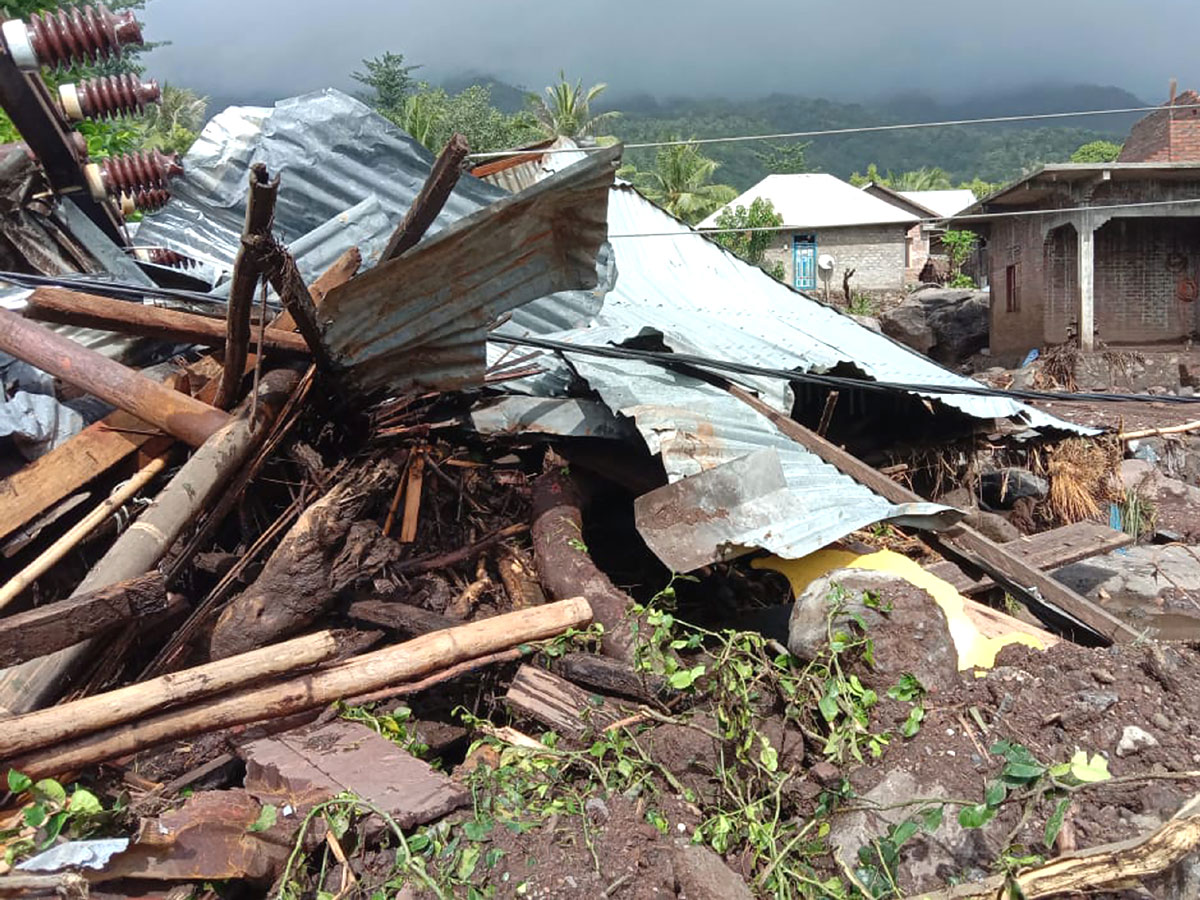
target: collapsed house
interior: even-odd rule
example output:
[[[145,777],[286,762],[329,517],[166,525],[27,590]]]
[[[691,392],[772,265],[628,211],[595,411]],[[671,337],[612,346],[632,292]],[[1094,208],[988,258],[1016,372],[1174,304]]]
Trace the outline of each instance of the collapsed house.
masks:
[[[746,264],[614,179],[621,150],[554,142],[462,173],[468,148],[456,139],[437,158],[354,99],[328,90],[263,108],[232,108],[215,117],[186,158],[169,202],[138,225],[135,246],[157,248],[156,263],[66,211],[8,210],[14,263],[0,329],[23,438],[8,443],[0,522],[4,562],[0,705],[10,724],[0,744],[12,792],[57,815],[84,808],[35,780],[83,772],[89,785],[113,778],[136,793],[137,827],[94,839],[108,818],[82,819],[68,841],[25,806],[9,839],[19,871],[0,877],[0,891],[135,890],[136,885],[231,880],[276,894],[412,889],[435,897],[484,888],[504,895],[641,896],[650,888],[688,896],[794,895],[797,881],[895,879],[899,858],[856,854],[877,832],[861,807],[843,810],[823,863],[805,842],[807,831],[852,794],[832,760],[885,810],[891,790],[923,797],[927,783],[893,784],[896,773],[934,777],[918,764],[877,777],[868,763],[891,741],[947,771],[989,733],[1009,735],[1013,707],[1032,723],[1036,691],[984,693],[1027,670],[1056,691],[1055,660],[1098,665],[1064,636],[1126,652],[1146,634],[1045,572],[1129,542],[1094,521],[1003,544],[986,537],[933,495],[927,474],[885,464],[897,447],[1020,446],[1092,433],[953,373]],[[1187,810],[1146,828],[1147,878],[1169,868],[1195,846],[1196,817]],[[921,534],[928,565],[872,544],[874,525]],[[1198,668],[1193,653],[1164,654],[1157,696],[1188,704],[1170,685]],[[1151,712],[1144,709],[1120,737],[1114,771],[1146,747]],[[35,263],[49,227],[85,251],[56,264]],[[1053,741],[1102,741],[1110,722],[1081,715]],[[672,632],[672,597],[711,622],[708,634]],[[748,837],[767,802],[781,824],[770,855]],[[1117,851],[1102,849],[1058,875],[1073,890]],[[1001,799],[978,815],[1006,830],[1026,824]],[[710,756],[702,766],[662,762],[705,755],[680,738],[699,729]],[[1022,619],[983,601],[990,590],[1026,606]],[[549,823],[550,845],[503,844]],[[579,820],[582,838],[557,842],[559,817]],[[1183,727],[1159,739],[1173,754],[1193,739]],[[876,703],[900,719],[876,729],[866,711]],[[942,875],[917,869],[902,875],[907,890]],[[998,890],[996,876],[977,871],[979,892]],[[943,728],[969,707],[979,724]],[[723,678],[745,679],[738,694],[721,694]],[[979,863],[965,849],[945,865]],[[735,648],[727,634],[759,628]]]

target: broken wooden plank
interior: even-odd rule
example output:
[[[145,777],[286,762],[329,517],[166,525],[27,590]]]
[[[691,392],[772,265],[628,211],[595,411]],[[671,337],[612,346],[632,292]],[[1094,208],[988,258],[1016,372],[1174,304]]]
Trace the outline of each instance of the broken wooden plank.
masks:
[[[0,759],[20,754],[133,721],[171,706],[202,699],[274,677],[296,674],[331,659],[344,649],[342,637],[331,631],[321,632],[254,650],[248,653],[191,668],[6,720],[4,729],[0,731]]]
[[[0,309],[0,349],[160,428],[167,433],[197,448],[230,420],[228,414],[158,382],[70,339],[8,310]]]
[[[557,733],[578,739],[601,731],[627,714],[616,703],[597,694],[590,694],[566,680],[544,669],[524,664],[518,670],[505,696],[505,702],[515,712],[533,719]]]
[[[638,671],[631,666],[614,659],[586,653],[575,652],[567,654],[552,663],[553,670],[571,682],[584,685],[605,694],[613,694],[652,703],[660,701],[672,693],[665,679],[653,673]]]
[[[399,539],[399,543],[411,543],[416,540],[423,489],[423,476],[427,450],[422,448],[415,451],[411,458],[406,480],[403,517]]]
[[[220,409],[231,409],[239,396],[241,383],[247,368],[251,314],[256,288],[264,276],[264,261],[265,243],[270,241],[276,200],[280,183],[278,175],[272,181],[264,164],[256,162],[249,171],[249,191],[242,237],[233,266],[227,312],[224,364],[214,403]]]
[[[1051,571],[1082,560],[1110,552],[1133,543],[1133,536],[1098,523],[1085,521],[1003,543],[1002,547],[1038,569]],[[986,575],[976,578],[964,572],[962,568],[950,561],[943,561],[928,567],[928,571],[953,585],[960,593],[968,595],[981,593],[995,587],[996,583]]]
[[[161,573],[153,572],[64,600],[36,607],[28,611],[0,618],[0,666],[10,666],[45,655],[88,639],[110,627],[164,610],[168,604],[165,582]]]
[[[325,706],[333,701],[376,690],[472,659],[525,643],[557,637],[569,629],[583,627],[591,620],[591,608],[584,598],[578,597],[540,607],[509,613],[426,635],[403,643],[347,659],[301,677],[233,693],[69,741],[8,761],[9,766],[34,777],[71,771],[186,736],[242,724],[281,717]]]
[[[51,568],[85,538],[138,493],[155,477],[165,469],[166,455],[153,460],[133,477],[121,485],[24,568],[0,588],[0,610],[6,606],[37,579]],[[11,664],[0,659],[0,664]]]
[[[469,152],[469,145],[464,135],[456,133],[450,139],[437,158],[428,178],[399,226],[389,240],[381,257],[381,263],[396,258],[418,243],[441,211],[458,181]]]
[[[1109,642],[1135,641],[1140,635],[1135,629],[1095,603],[1056,581],[973,529],[959,525],[935,535],[923,532],[921,537],[941,552],[972,564],[985,571],[1023,602],[1050,615],[1055,615],[1055,608],[1080,622]],[[740,387],[730,384],[725,387],[730,393],[772,421],[779,430],[842,472],[891,502],[900,504],[925,502],[921,497],[830,442],[822,438]]]
[[[113,331],[171,342],[194,344],[210,347],[222,347],[226,340],[226,325],[219,319],[203,315],[51,287],[35,289],[23,311],[24,317],[40,321]],[[308,349],[302,337],[293,332],[270,326],[266,331],[263,343],[268,349],[295,354],[308,354]],[[251,345],[257,345],[258,336],[256,331],[250,341]]]
[[[245,789],[260,802],[274,804],[277,808],[292,807],[301,817],[316,804],[348,792],[386,812],[404,830],[431,822],[469,803],[472,795],[466,789],[361,723],[337,720],[323,725],[304,727],[251,742],[238,749],[246,764]]]

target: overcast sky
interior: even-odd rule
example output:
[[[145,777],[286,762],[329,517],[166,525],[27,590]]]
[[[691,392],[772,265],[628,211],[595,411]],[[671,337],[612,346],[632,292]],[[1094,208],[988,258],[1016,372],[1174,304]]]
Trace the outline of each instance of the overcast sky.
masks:
[[[172,41],[146,58],[150,75],[220,97],[277,98],[327,86],[346,87],[361,58],[392,50],[425,65],[421,75],[432,81],[464,72],[484,72],[528,88],[548,84],[562,66],[572,78],[608,81],[611,95],[644,91],[660,97],[683,94],[740,96],[782,91],[844,99],[863,99],[909,90],[954,94],[1047,81],[1117,85],[1155,102],[1165,99],[1168,78],[1178,76],[1182,87],[1200,87],[1200,64],[1194,32],[1196,0],[1162,0],[1150,7],[1137,0],[1013,0],[947,3],[858,0],[821,4],[796,0],[507,0],[485,4],[399,0],[152,0],[142,13],[147,39]]]

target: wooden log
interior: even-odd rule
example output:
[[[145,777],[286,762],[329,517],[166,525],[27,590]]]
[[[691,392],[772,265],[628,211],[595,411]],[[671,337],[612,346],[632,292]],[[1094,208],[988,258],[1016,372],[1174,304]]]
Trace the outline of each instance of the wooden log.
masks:
[[[1047,615],[1061,619],[1047,604],[1051,604],[1085,625],[1107,642],[1127,642],[1139,639],[1139,633],[1134,628],[1090,600],[1056,581],[973,529],[959,525],[935,535],[923,533],[922,538],[944,554],[964,561],[984,571],[1023,602]],[[727,391],[768,418],[783,433],[850,477],[894,503],[901,504],[926,502],[920,496],[776,410],[740,387],[727,385]]]
[[[579,592],[587,597],[593,608],[596,620],[605,627],[600,647],[606,655],[628,662],[634,659],[635,631],[629,609],[633,604],[632,598],[618,588],[593,563],[583,542],[582,500],[573,480],[559,466],[551,466],[533,483],[533,521],[532,534],[536,565],[546,593],[556,600]]]
[[[168,741],[236,725],[277,718],[320,707],[337,700],[377,690],[521,644],[556,637],[568,629],[582,627],[591,620],[591,609],[586,600],[579,597],[535,608],[510,613],[422,636],[407,642],[351,658],[297,678],[231,694],[60,744],[9,761],[8,766],[35,777],[75,770]]]
[[[168,605],[165,581],[161,573],[153,572],[64,600],[37,607],[22,613],[0,618],[0,666],[10,666],[45,655],[87,639],[113,626],[164,610]]]
[[[544,669],[524,664],[518,670],[505,696],[505,702],[515,712],[533,719],[560,734],[579,739],[590,733],[598,733],[627,714],[614,702],[595,694],[590,694],[564,679]]]
[[[507,545],[500,552],[497,563],[497,567],[500,577],[510,601],[512,608],[524,608],[544,604],[547,598],[539,582],[531,560],[528,559],[523,551]]]
[[[460,623],[446,616],[426,610],[401,601],[391,601],[365,600],[352,603],[347,611],[347,615],[352,619],[401,633],[410,637],[414,637],[455,626]]]
[[[577,652],[567,654],[552,663],[553,671],[575,684],[587,686],[597,691],[654,703],[669,697],[673,693],[664,678],[651,673],[640,672],[626,664],[606,657]]]
[[[166,467],[166,455],[153,460],[133,477],[123,484],[53,543],[27,566],[0,588],[0,609],[4,608],[38,578],[46,572],[140,491]],[[0,658],[0,664],[11,664]]]
[[[276,242],[272,251],[275,267],[268,273],[272,284],[295,325],[296,330],[301,334],[318,368],[327,371],[331,368],[330,358],[322,341],[322,330],[313,293],[306,287],[290,253]]]
[[[145,573],[163,557],[182,532],[245,461],[296,384],[297,374],[285,370],[269,373],[264,380],[258,420],[246,416],[228,417],[229,423],[214,434],[206,444],[189,459],[132,526],[126,530],[88,574],[72,597]],[[78,668],[96,647],[98,639],[92,639],[0,672],[0,717],[23,713],[40,707],[67,689]]]
[[[396,478],[396,465],[385,459],[355,467],[326,495],[305,509],[265,564],[262,572],[251,586],[228,604],[214,626],[210,641],[210,656],[215,659],[234,655],[294,634],[309,625],[331,606],[340,592],[364,574],[363,563],[377,547],[386,555],[389,545],[396,546],[378,530],[351,530],[377,492]]]
[[[23,313],[26,318],[81,327],[94,328],[148,337],[170,342],[188,343],[211,347],[222,347],[226,340],[226,326],[221,320],[203,315],[51,287],[35,289]],[[267,349],[294,354],[307,354],[308,350],[303,338],[292,332],[269,326],[263,342]],[[255,332],[249,343],[256,345],[258,337]]]
[[[199,447],[214,433],[229,422],[228,414],[180,392],[171,389],[101,354],[8,310],[0,309],[0,349],[138,417],[193,447]]]
[[[148,442],[166,440],[155,428],[128,413],[118,410],[88,427],[68,441],[0,482],[0,539],[8,536],[92,480],[108,471]],[[312,292],[317,300],[352,278],[361,263],[361,253],[352,247],[313,283]],[[209,403],[214,397],[219,382],[213,380],[198,393],[198,400]],[[273,323],[273,327],[288,331],[295,330],[290,316],[285,312]],[[251,371],[255,363],[255,355],[251,354],[246,371]],[[200,362],[216,363],[212,357],[204,357]],[[166,444],[151,451],[156,454],[166,449]]]
[[[52,874],[28,874],[24,873],[8,874],[0,877],[0,895],[55,896],[63,900],[86,900],[90,895],[90,884],[83,875],[73,872],[60,872]]]
[[[11,757],[135,720],[169,707],[206,698],[276,676],[292,675],[335,657],[342,648],[342,640],[333,631],[322,631],[233,657],[213,662],[9,719],[0,731],[0,759]]]
[[[269,240],[279,186],[279,178],[271,179],[264,164],[256,163],[251,168],[249,175],[249,191],[242,237],[232,272],[227,314],[224,364],[214,403],[220,409],[230,409],[236,402],[247,366],[247,358],[250,339],[250,321],[256,287],[263,278],[263,244]]]
[[[1052,571],[1075,562],[1115,550],[1133,543],[1133,536],[1094,522],[1079,522],[1035,535],[1027,536],[1003,543],[1002,547],[1038,569]],[[989,576],[973,577],[953,562],[943,561],[927,568],[930,572],[954,585],[959,592],[967,595],[981,593],[995,587],[995,583]]]
[[[523,523],[518,523],[498,530],[465,547],[447,553],[408,560],[397,565],[396,570],[402,574],[411,575],[440,570],[472,560],[485,550],[506,539],[529,531],[529,526]]]
[[[1200,429],[1200,420],[1197,420],[1177,425],[1158,428],[1151,428],[1126,432],[1122,432],[1117,435],[1118,440],[1124,441],[1137,440],[1164,435],[1180,434]]]
[[[417,244],[441,211],[458,181],[469,152],[469,145],[465,136],[455,133],[439,155],[425,183],[401,223],[388,241],[380,261],[384,262],[396,258]]]

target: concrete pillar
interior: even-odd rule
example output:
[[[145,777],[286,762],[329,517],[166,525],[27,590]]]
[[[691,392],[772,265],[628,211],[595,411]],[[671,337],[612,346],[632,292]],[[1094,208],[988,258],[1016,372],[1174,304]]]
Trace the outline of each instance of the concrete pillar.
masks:
[[[1078,317],[1080,349],[1091,352],[1094,348],[1095,317],[1094,312],[1094,239],[1096,224],[1092,214],[1084,211],[1075,221],[1078,243],[1078,265],[1079,301]]]

